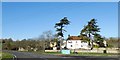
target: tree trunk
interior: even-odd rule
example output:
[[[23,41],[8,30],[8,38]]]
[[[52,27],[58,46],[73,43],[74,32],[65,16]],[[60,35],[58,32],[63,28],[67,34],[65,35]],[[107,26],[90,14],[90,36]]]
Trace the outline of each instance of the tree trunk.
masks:
[[[45,42],[44,40],[42,44],[43,46],[43,52],[45,52]]]
[[[63,37],[63,33],[62,28],[63,30],[63,24],[60,29],[61,29],[60,33],[61,31],[61,37]]]
[[[60,53],[62,50],[62,46],[61,48],[62,43],[61,45],[62,41],[62,36],[60,39]]]
[[[91,40],[91,51],[93,48],[93,40]]]
[[[90,42],[89,43],[91,47],[91,51],[93,48],[93,40],[91,40],[91,36],[89,31],[89,40]],[[91,45],[90,43],[91,41]]]
[[[63,33],[62,28],[63,30],[63,24],[61,27],[61,34],[60,43],[60,53],[62,51],[62,47],[61,46],[62,46],[61,42],[62,44]]]
[[[91,46],[90,41],[91,43],[90,37],[90,33],[88,34],[89,38],[89,46]]]

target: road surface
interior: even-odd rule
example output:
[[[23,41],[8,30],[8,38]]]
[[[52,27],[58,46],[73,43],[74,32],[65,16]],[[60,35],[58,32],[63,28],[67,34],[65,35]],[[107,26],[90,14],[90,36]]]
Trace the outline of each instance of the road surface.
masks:
[[[14,55],[14,58],[10,60],[119,60],[120,60],[120,59],[117,58],[119,57],[115,57],[111,56],[113,57],[101,56],[66,56],[68,57],[64,56],[63,58],[63,56],[49,55],[40,54],[36,53],[29,52],[25,52],[11,51],[3,51],[6,52],[10,53]],[[11,59],[7,59],[9,60]]]

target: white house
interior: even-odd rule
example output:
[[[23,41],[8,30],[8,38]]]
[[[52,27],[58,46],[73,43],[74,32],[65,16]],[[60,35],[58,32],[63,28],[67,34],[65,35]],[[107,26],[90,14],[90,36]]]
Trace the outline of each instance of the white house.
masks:
[[[67,41],[66,46],[68,49],[88,49],[89,44],[88,46],[88,44],[89,43],[83,40],[81,40],[81,38],[77,36],[69,36],[68,41],[67,39],[66,43]]]

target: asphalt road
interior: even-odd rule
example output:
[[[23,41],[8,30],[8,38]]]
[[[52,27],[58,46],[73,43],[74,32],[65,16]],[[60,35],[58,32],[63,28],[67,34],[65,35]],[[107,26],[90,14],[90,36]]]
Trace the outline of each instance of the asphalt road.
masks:
[[[119,60],[120,60],[118,57],[110,56],[112,57],[104,56],[62,56],[50,55],[46,55],[40,54],[29,52],[25,52],[11,51],[3,51],[6,52],[10,53],[14,55],[14,58],[10,60]],[[11,59],[7,59],[9,60]]]

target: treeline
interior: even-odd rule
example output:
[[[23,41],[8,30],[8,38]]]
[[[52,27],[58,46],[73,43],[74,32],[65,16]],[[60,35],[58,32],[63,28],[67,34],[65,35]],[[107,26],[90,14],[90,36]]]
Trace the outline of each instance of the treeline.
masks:
[[[44,46],[40,43],[43,43],[43,41],[39,41],[30,39],[24,39],[20,41],[21,40],[14,41],[10,38],[8,39],[2,39],[2,44],[3,42],[2,47],[3,45],[2,49],[11,50],[18,50],[20,48],[29,49],[30,47],[35,48],[37,48],[42,49],[43,47]]]
[[[14,41],[10,38],[8,39],[2,39],[2,49],[5,50],[19,50],[21,48],[32,51],[32,49],[42,50],[47,49],[52,49],[50,46],[50,42],[54,40],[49,40],[51,41],[47,40],[40,40],[26,39]],[[58,44],[59,44],[59,43],[58,42]]]
[[[28,39],[16,40],[11,39],[13,38],[6,39],[2,39],[2,49],[5,50],[19,50],[21,48],[31,51],[34,49],[38,50],[39,52],[39,50],[52,49],[52,47],[50,47],[50,42],[56,42],[57,44],[58,50],[59,48],[59,42],[57,38],[56,38],[54,34],[52,34],[52,31],[44,31],[46,32],[42,32],[44,33],[37,38]]]
[[[111,37],[107,39],[106,39],[108,46],[108,47],[112,48],[112,47],[116,48],[120,48],[120,44],[118,43],[120,43],[120,39]]]

